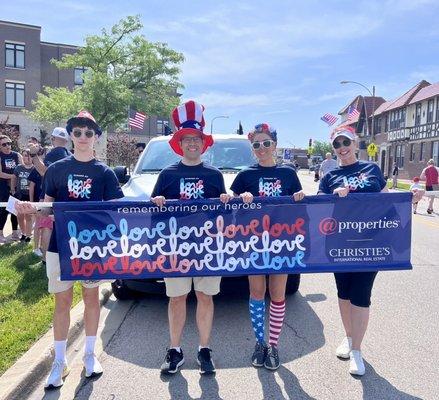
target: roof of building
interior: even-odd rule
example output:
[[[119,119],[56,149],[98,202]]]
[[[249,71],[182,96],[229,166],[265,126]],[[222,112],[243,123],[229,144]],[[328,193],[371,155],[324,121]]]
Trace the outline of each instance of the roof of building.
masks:
[[[385,112],[392,110],[408,105],[412,100],[417,93],[422,89],[430,85],[430,83],[424,80],[422,80],[406,92],[403,95],[392,101],[390,105],[386,108]]]
[[[432,84],[421,89],[412,99],[409,104],[413,104],[420,101],[435,97],[439,95],[439,82]]]
[[[19,23],[11,21],[0,20],[0,24],[5,25],[13,26],[30,28],[34,29],[38,29],[41,30],[41,26],[27,24]]]
[[[385,103],[385,99],[381,97],[377,96],[374,97],[370,96],[363,96],[359,95],[355,98],[338,113],[340,115],[347,113],[348,109],[352,104],[361,114],[364,104],[366,116],[368,117],[372,116],[373,108],[376,110],[384,103]],[[351,119],[349,125],[359,121],[358,120],[360,115],[357,115],[355,118]]]
[[[53,46],[58,47],[70,48],[74,49],[78,49],[80,47],[78,46],[67,44],[58,43],[50,42],[40,41],[41,45]]]
[[[382,113],[387,110],[388,107],[392,104],[393,100],[389,101],[387,101],[383,103],[375,110],[375,114],[373,115],[378,115]]]

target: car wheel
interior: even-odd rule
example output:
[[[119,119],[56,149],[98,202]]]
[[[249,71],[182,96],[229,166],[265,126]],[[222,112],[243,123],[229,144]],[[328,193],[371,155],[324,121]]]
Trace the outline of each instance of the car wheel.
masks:
[[[286,294],[289,295],[295,294],[298,291],[300,283],[300,274],[289,274],[286,286]]]
[[[120,300],[127,300],[132,299],[133,295],[133,291],[132,291],[124,284],[123,280],[117,280],[111,283],[111,284],[113,292],[116,298]]]

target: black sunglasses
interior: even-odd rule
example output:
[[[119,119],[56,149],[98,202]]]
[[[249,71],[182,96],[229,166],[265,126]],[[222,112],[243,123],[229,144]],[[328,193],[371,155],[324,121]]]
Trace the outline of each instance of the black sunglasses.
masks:
[[[83,132],[79,129],[73,129],[72,131],[73,135],[77,138],[81,137],[82,133]],[[84,133],[87,138],[92,138],[95,134],[96,133],[92,130],[86,130]]]
[[[261,142],[259,142],[257,141],[252,143],[252,148],[256,150],[261,148],[261,145],[266,148],[268,148],[274,143],[273,141],[268,139],[269,140],[265,140]]]
[[[347,138],[345,138],[342,142],[336,141],[333,142],[333,145],[334,149],[338,149],[342,147],[343,146],[347,147],[351,145],[352,141],[351,139]]]
[[[4,147],[8,146],[12,146],[12,142],[4,142],[6,143],[2,143],[1,146]]]

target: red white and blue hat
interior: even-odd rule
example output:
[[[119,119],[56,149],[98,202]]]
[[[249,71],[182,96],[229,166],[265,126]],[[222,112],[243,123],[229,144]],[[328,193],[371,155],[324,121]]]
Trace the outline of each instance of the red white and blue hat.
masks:
[[[92,114],[85,110],[83,110],[75,117],[70,118],[67,122],[66,130],[70,134],[74,126],[86,126],[94,130],[97,136],[99,136],[102,134],[102,130],[96,122]]]
[[[182,156],[183,152],[180,145],[181,137],[186,134],[200,134],[203,140],[203,146],[202,153],[204,153],[207,148],[213,145],[213,138],[211,134],[205,133],[203,131],[205,124],[204,115],[203,117],[204,106],[191,100],[175,108],[172,113],[172,118],[177,129],[170,140],[169,143],[174,152]]]
[[[276,130],[267,123],[260,123],[255,126],[254,130],[250,131],[248,134],[248,139],[252,142],[256,134],[260,133],[264,133],[270,136],[273,141],[277,142],[277,134]]]
[[[334,129],[331,134],[330,138],[330,142],[332,143],[336,140],[335,139],[341,136],[346,137],[352,140],[356,140],[358,137],[355,131],[352,127],[346,126],[342,126]]]

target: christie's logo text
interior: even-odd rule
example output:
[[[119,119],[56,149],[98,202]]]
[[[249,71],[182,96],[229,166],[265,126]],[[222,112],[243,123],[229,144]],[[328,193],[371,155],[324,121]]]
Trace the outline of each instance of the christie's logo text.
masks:
[[[400,227],[400,220],[388,220],[385,217],[376,221],[338,221],[333,218],[326,218],[321,221],[319,225],[319,229],[322,234],[326,235],[330,235],[336,233],[342,233],[343,231],[352,230],[356,231],[358,233],[362,233],[363,231],[381,229],[395,229]]]

